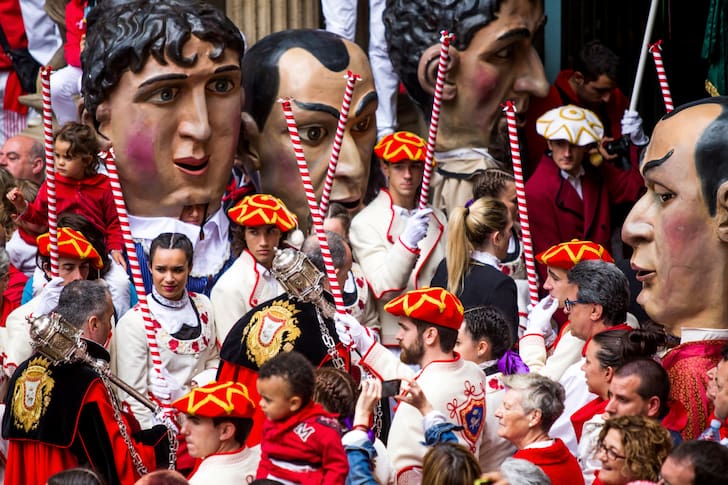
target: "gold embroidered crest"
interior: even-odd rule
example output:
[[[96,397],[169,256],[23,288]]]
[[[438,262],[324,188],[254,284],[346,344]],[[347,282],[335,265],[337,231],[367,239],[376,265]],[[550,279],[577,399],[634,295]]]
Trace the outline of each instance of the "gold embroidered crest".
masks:
[[[248,325],[244,330],[241,343],[246,349],[247,357],[259,366],[277,354],[282,350],[287,351],[293,348],[295,341],[300,337],[301,332],[298,326],[298,319],[294,316],[301,312],[293,304],[285,300],[275,300],[269,305],[253,314]]]
[[[50,403],[51,393],[55,383],[49,372],[50,361],[43,357],[37,357],[29,362],[28,366],[18,378],[13,391],[12,405],[14,420],[14,426],[21,428],[27,433],[37,427],[42,416]]]

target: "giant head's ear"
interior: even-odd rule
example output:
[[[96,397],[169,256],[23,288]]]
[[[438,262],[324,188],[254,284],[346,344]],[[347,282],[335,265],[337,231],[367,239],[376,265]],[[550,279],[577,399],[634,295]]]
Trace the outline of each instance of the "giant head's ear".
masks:
[[[721,241],[728,243],[728,181],[723,181],[716,192],[716,214],[715,219],[718,230],[718,235]]]
[[[434,96],[441,46],[438,44],[430,47],[424,51],[419,61],[417,74],[419,83],[423,90]],[[456,95],[456,87],[452,80],[453,75],[457,72],[459,61],[459,52],[452,45],[449,49],[449,57],[443,89],[443,100],[452,100]]]
[[[108,101],[104,101],[97,106],[96,110],[95,117],[98,123],[98,131],[106,137],[110,136],[106,132],[108,128],[108,124],[111,116],[110,109]]]
[[[247,173],[251,173],[260,170],[260,158],[259,154],[260,140],[260,133],[257,124],[250,114],[246,112],[241,112],[241,118],[240,135],[238,145],[238,155]]]

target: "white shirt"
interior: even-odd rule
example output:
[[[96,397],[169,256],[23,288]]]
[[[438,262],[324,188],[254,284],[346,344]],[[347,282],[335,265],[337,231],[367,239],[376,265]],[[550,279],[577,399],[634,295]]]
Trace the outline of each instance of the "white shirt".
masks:
[[[471,254],[471,258],[477,261],[486,265],[491,266],[499,270],[499,262],[500,262],[498,258],[492,254],[488,252],[474,250]]]
[[[191,276],[198,277],[218,273],[230,256],[230,243],[228,239],[229,222],[222,209],[218,209],[203,225],[205,239],[199,240],[200,226],[191,224],[169,217],[144,217],[129,215],[129,222],[132,236],[136,242],[141,242],[147,254],[152,240],[160,234],[166,232],[181,233],[187,236],[193,244],[194,252]]]
[[[581,180],[585,173],[584,168],[580,167],[579,173],[574,176],[570,174],[562,169],[560,172],[561,176],[570,183],[577,193],[581,199],[583,199],[582,180]]]

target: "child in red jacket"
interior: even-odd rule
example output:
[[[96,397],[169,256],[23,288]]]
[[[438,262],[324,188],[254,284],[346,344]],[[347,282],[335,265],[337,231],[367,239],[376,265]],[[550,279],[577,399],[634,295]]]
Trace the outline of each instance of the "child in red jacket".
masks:
[[[304,356],[296,352],[282,352],[266,362],[260,368],[256,386],[261,397],[259,406],[267,418],[263,428],[261,444],[261,459],[256,477],[299,483],[303,485],[324,484],[339,485],[345,482],[348,471],[347,458],[341,442],[340,427],[335,415],[326,412],[321,405],[312,400],[315,379],[313,366]]]
[[[104,234],[106,244],[115,262],[126,268],[122,252],[123,240],[120,223],[114,202],[108,176],[96,172],[101,162],[98,157],[99,144],[92,128],[72,121],[63,125],[54,136],[54,157],[56,189],[56,215],[66,212],[82,215]],[[18,211],[18,220],[45,226],[48,222],[48,202],[47,182],[43,182],[35,200],[29,205],[18,188],[11,189],[6,196]]]

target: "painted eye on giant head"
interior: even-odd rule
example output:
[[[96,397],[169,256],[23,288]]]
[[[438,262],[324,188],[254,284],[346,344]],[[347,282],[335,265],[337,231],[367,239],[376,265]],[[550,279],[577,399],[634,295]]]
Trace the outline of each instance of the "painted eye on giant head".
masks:
[[[326,137],[328,133],[326,129],[321,126],[315,125],[303,127],[299,129],[299,134],[302,140],[303,141],[314,145],[319,143]]]
[[[232,80],[225,78],[221,78],[211,81],[208,85],[208,89],[216,93],[225,93],[229,92],[234,89],[234,83]]]

